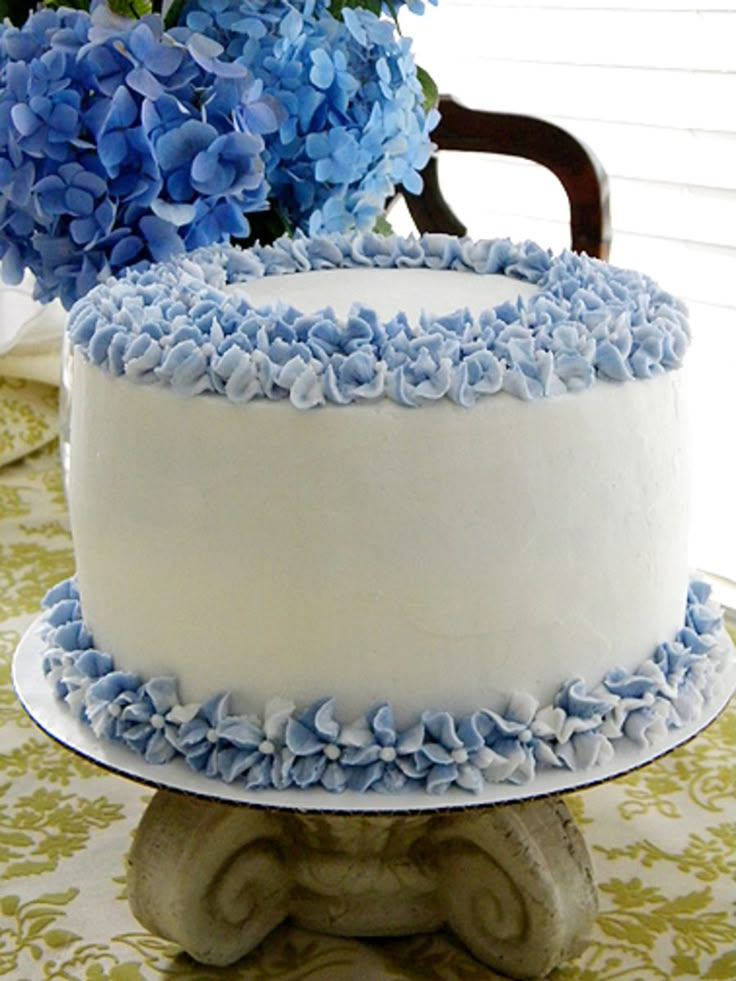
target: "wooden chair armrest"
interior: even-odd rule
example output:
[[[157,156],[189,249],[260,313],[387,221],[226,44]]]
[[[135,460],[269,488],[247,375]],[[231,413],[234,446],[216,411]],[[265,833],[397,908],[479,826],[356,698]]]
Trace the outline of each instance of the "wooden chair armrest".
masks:
[[[601,164],[589,149],[564,129],[539,118],[523,115],[470,109],[443,95],[438,104],[442,119],[432,135],[439,150],[467,151],[515,156],[534,161],[552,171],[562,183],[569,201],[572,249],[607,260],[610,247],[610,219],[607,175]],[[466,228],[448,205],[440,189],[436,157],[433,157],[423,174],[425,186],[421,195],[404,194],[408,209],[419,231],[437,231],[461,235],[466,234]]]

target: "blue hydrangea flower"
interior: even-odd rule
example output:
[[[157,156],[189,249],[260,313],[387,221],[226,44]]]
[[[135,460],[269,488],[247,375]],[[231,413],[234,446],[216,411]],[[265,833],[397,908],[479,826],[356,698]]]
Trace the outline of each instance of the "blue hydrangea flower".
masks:
[[[429,135],[438,118],[434,110],[427,111],[408,40],[399,37],[391,20],[364,9],[344,8],[334,17],[323,0],[295,0],[285,15],[274,4],[258,0],[189,0],[180,19],[191,30],[203,33],[225,49],[222,55],[249,69],[263,85],[263,99],[269,100],[269,123],[279,122],[265,134],[266,176],[271,189],[270,200],[290,225],[315,233],[371,228],[398,182],[414,193],[421,189],[420,173],[432,149]]]
[[[23,27],[0,26],[0,252],[5,280],[18,281],[29,268],[37,279],[36,296],[45,301],[58,296],[67,307],[102,279],[138,262],[164,260],[186,249],[249,234],[247,215],[266,207],[268,192],[263,134],[277,129],[282,111],[244,66],[219,57],[221,47],[183,27],[167,33],[158,14],[135,21],[113,13],[99,0],[94,0],[91,12],[45,9],[31,14]]]
[[[34,190],[38,203],[44,214],[51,219],[67,215],[70,238],[76,246],[90,246],[111,233],[116,214],[116,208],[107,195],[107,184],[102,178],[74,161],[61,166],[57,172],[42,179],[36,183]]]

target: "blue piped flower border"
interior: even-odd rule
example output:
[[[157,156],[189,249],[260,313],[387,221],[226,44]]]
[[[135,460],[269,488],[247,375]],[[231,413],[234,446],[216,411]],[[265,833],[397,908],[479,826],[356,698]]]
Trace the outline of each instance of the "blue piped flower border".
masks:
[[[112,656],[97,649],[84,621],[75,579],[67,579],[45,596],[43,670],[55,693],[98,738],[123,745],[154,765],[182,757],[193,770],[248,790],[322,788],[334,792],[346,791],[393,793],[416,788],[438,795],[455,786],[478,794],[488,784],[528,784],[538,772],[556,767],[580,772],[610,761],[617,741],[625,737],[643,747],[654,744],[669,730],[699,719],[729,655],[716,636],[722,625],[720,610],[709,600],[710,586],[694,580],[688,590],[684,625],[673,641],[663,643],[637,671],[611,670],[591,692],[579,678],[563,683],[551,704],[543,707],[529,694],[515,692],[502,703],[461,716],[430,708],[405,729],[397,729],[389,703],[373,706],[360,718],[347,724],[336,719],[334,699],[326,697],[303,709],[281,698],[270,699],[262,716],[232,714],[227,693],[197,704],[182,704],[173,676],[148,679],[116,669]]]
[[[142,271],[136,270],[98,286],[72,308],[68,325],[69,337],[87,359],[108,373],[141,384],[162,384],[185,396],[215,394],[239,404],[255,399],[288,400],[297,408],[306,409],[327,404],[343,405],[386,397],[411,408],[445,398],[467,408],[480,398],[503,391],[525,400],[588,389],[596,379],[621,382],[679,368],[691,337],[685,307],[646,276],[567,251],[555,256],[531,242],[516,244],[507,239],[479,241],[443,235],[425,235],[418,239],[365,234],[312,236],[299,235],[245,250],[225,245],[209,246]],[[331,308],[305,313],[285,304],[254,308],[242,291],[227,291],[227,287],[262,277],[311,271],[367,267],[434,269],[505,275],[538,287],[531,298],[498,304],[475,317],[466,309],[425,316],[413,325],[402,312],[383,322],[374,310],[357,303],[343,320]]]

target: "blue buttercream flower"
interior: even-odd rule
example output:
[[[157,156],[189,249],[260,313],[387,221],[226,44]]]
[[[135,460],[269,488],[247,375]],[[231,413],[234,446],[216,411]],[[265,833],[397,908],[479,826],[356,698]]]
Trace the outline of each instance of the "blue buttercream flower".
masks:
[[[121,718],[125,710],[137,701],[142,684],[141,677],[131,673],[113,670],[92,685],[87,692],[85,701],[86,715],[90,725],[97,737],[114,741],[120,739],[125,728],[125,724]]]
[[[369,349],[359,349],[347,356],[339,354],[333,355],[324,373],[324,390],[327,400],[341,404],[347,404],[356,400],[376,398],[383,394],[385,378],[385,363],[378,360],[374,352]]]
[[[544,741],[553,743],[556,759],[575,769],[576,748],[586,755],[599,752],[607,756],[610,750],[606,733],[616,731],[615,714],[616,706],[620,704],[620,697],[613,689],[609,691],[602,685],[589,694],[582,679],[572,679],[561,686],[550,705],[537,711],[532,728],[533,734]],[[591,737],[583,740],[577,738],[584,735]]]
[[[289,782],[288,766],[284,766],[284,730],[295,705],[276,699],[267,704],[264,723],[252,716],[234,716],[229,709],[229,696],[214,697],[193,710],[184,707],[172,710],[168,717],[181,722],[176,743],[191,767],[212,777],[219,777],[230,783],[239,781],[248,789],[262,789],[268,787],[284,788]]]
[[[426,400],[434,401],[448,394],[453,380],[454,345],[439,332],[432,335],[413,338],[399,333],[387,344],[384,355],[387,366],[386,392],[389,396],[401,405],[415,406]]]
[[[209,776],[215,776],[217,772],[217,755],[222,726],[231,716],[229,710],[229,695],[216,695],[200,705],[172,707],[168,713],[168,717],[179,725],[176,735],[176,748],[182,753],[190,767],[196,771],[203,771]]]
[[[479,792],[483,786],[483,772],[493,759],[492,754],[485,744],[483,736],[472,718],[457,721],[449,712],[429,710],[423,713],[421,719],[425,728],[425,739],[417,755],[418,764],[423,771],[427,790],[434,793],[442,793],[455,784],[463,789]]]
[[[717,607],[707,605],[711,592],[711,587],[703,581],[694,581],[689,584],[688,595],[688,601],[686,617],[686,625],[690,627],[699,635],[708,634],[722,626],[722,616]]]
[[[302,788],[319,785],[330,791],[338,792],[344,790],[348,782],[348,774],[341,760],[343,749],[340,740],[340,726],[333,717],[334,699],[324,699],[315,703],[297,718],[289,718],[285,729],[285,743],[292,760],[290,770],[293,783]]]
[[[412,782],[420,783],[427,769],[417,762],[419,752],[425,739],[425,727],[421,721],[402,731],[397,731],[391,707],[385,703],[374,708],[361,719],[351,725],[342,727],[340,741],[344,748],[340,759],[347,777],[347,788],[359,792],[370,790],[381,792],[396,792]]]
[[[596,720],[604,717],[611,709],[610,703],[605,697],[601,697],[596,694],[588,692],[582,679],[572,679],[564,684],[556,694],[554,700],[555,707],[561,708],[570,715],[587,720]]]
[[[178,727],[173,719],[168,718],[168,714],[180,703],[175,679],[164,677],[151,679],[138,689],[133,700],[124,707],[120,715],[120,736],[127,745],[142,756],[147,762],[162,763],[171,760],[176,754]]]
[[[453,401],[464,407],[468,407],[474,404],[479,396],[494,394],[502,389],[504,370],[503,366],[493,353],[484,348],[469,353],[455,368],[448,394]]]
[[[55,644],[67,652],[81,652],[94,646],[91,633],[84,623],[82,619],[75,618],[50,629],[47,635],[51,643]]]
[[[62,649],[52,647],[45,653],[42,664],[42,670],[53,687],[57,697],[66,702],[75,718],[87,722],[86,701],[88,691],[95,682],[112,670],[112,662],[109,656],[93,649],[68,652]]]
[[[283,699],[275,698],[266,703],[263,721],[249,716],[226,721],[221,728],[221,746],[217,759],[218,774],[229,783],[240,779],[246,789],[262,789],[267,788],[284,789],[292,783],[291,767],[293,758],[286,746],[286,730],[295,708],[294,704]]]
[[[483,709],[473,714],[469,720],[480,735],[489,752],[483,772],[487,782],[524,783],[532,779],[538,766],[553,767],[562,765],[545,737],[551,735],[545,726],[538,724],[539,705],[532,696],[521,693],[515,693],[509,697],[505,704],[494,709]]]

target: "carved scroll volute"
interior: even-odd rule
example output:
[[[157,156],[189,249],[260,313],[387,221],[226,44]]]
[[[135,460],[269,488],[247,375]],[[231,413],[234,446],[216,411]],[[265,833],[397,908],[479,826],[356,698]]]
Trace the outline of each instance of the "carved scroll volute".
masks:
[[[587,849],[567,807],[561,800],[555,798],[480,810],[468,810],[444,822],[439,818],[430,839],[448,926],[479,960],[511,978],[541,978],[561,963],[585,950],[597,911],[597,898]]]
[[[229,965],[254,948],[286,917],[290,903],[291,879],[283,855],[285,838],[279,814],[272,811],[244,808],[158,791],[141,821],[128,862],[128,894],[133,915],[151,932],[181,944],[194,959],[212,965]]]

